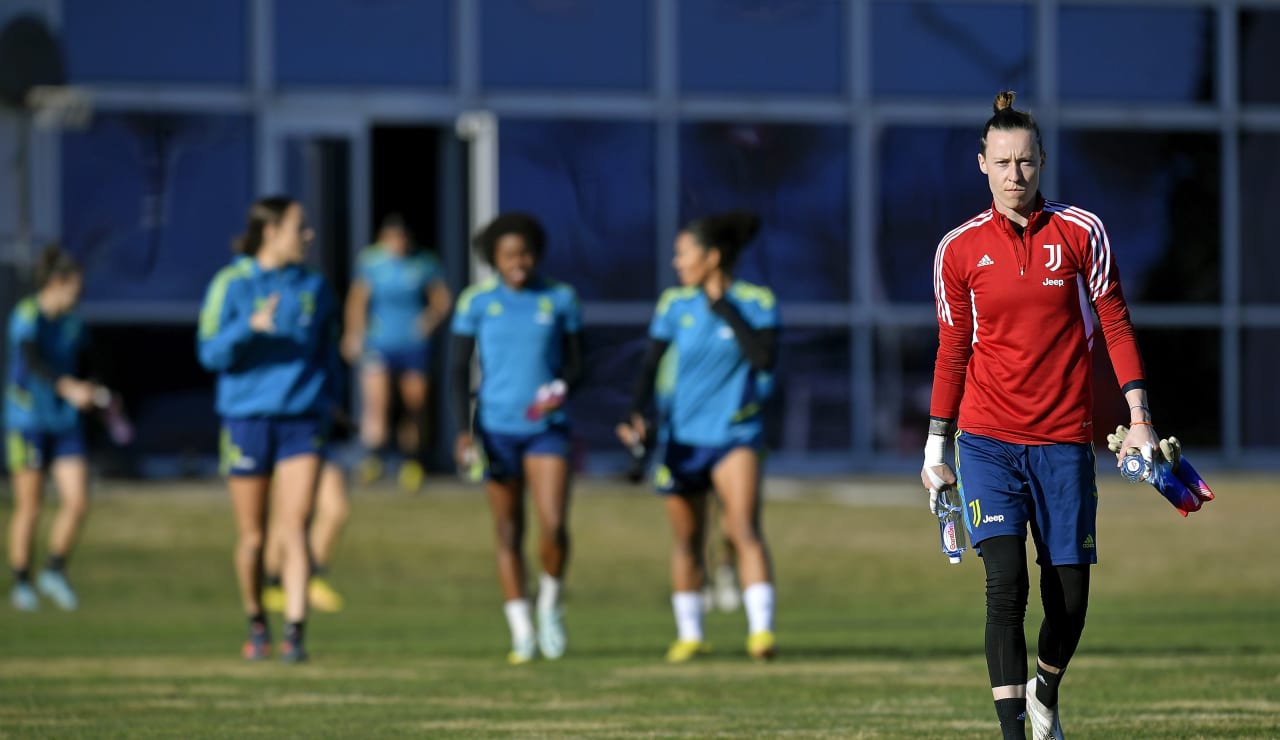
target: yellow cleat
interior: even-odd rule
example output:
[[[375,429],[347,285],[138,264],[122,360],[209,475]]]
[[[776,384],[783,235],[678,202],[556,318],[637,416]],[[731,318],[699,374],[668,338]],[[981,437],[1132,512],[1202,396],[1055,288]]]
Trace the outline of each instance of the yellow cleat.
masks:
[[[322,577],[314,576],[309,579],[308,590],[308,602],[310,606],[318,611],[331,613],[341,611],[344,605],[344,598]]]
[[[671,663],[685,663],[697,656],[710,654],[712,650],[710,643],[700,640],[676,640],[669,648],[666,655],[666,662]]]
[[[507,657],[507,662],[511,665],[522,665],[532,662],[536,654],[536,644],[532,635],[527,638],[527,639],[514,643],[511,651]]]
[[[382,461],[375,455],[369,455],[361,460],[357,466],[357,474],[358,478],[362,484],[369,485],[377,481],[382,478],[384,471]]]
[[[425,477],[425,473],[420,463],[412,460],[407,460],[400,467],[398,478],[400,488],[406,493],[417,493],[422,487]]]
[[[765,661],[772,660],[776,655],[776,643],[774,634],[768,630],[762,630],[749,635],[747,642],[747,652],[753,659]]]
[[[281,613],[284,611],[286,602],[284,593],[282,587],[278,586],[268,586],[263,589],[261,601],[263,609],[268,612]]]

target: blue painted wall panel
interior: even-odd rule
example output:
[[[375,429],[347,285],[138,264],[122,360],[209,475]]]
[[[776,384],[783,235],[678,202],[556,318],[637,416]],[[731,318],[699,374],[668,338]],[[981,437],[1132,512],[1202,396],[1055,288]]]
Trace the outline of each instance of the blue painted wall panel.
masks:
[[[276,48],[275,75],[280,85],[315,85],[326,86],[361,85],[444,87],[451,82],[454,28],[450,2],[446,0],[276,0],[274,31]]]
[[[486,87],[502,88],[640,90],[649,87],[652,67],[651,46],[652,7],[648,0],[486,0],[481,6],[482,81]]]
[[[215,83],[244,84],[248,77],[247,8],[244,0],[183,0],[179,2],[158,2],[154,0],[63,0],[63,34],[69,79],[76,82]]]

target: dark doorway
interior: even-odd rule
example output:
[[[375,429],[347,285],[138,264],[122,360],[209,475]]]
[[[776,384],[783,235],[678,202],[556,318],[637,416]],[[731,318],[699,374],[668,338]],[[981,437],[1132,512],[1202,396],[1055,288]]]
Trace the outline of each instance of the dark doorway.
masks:
[[[468,268],[467,262],[465,148],[451,127],[395,124],[373,126],[370,131],[370,155],[369,232],[365,243],[372,243],[383,219],[390,214],[399,214],[405,221],[419,247],[434,252],[444,268],[455,297],[464,286]],[[448,330],[446,325],[433,339],[430,394],[428,403],[430,468],[437,471],[452,469],[451,453],[454,431],[441,398],[448,392],[444,370],[447,365]]]

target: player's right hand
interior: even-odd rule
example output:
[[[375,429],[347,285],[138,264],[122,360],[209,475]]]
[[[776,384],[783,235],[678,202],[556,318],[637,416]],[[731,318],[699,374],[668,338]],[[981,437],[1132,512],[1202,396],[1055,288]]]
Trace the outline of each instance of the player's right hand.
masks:
[[[621,423],[616,426],[615,433],[621,443],[626,447],[631,448],[637,445],[642,445],[647,436],[647,425],[642,414],[632,414],[630,423]]]
[[[94,406],[98,388],[95,384],[74,378],[64,377],[57,382],[56,390],[69,404],[78,409],[85,410]]]
[[[474,447],[475,441],[473,435],[466,432],[459,433],[455,441],[455,446],[454,451],[456,464],[462,468],[470,468],[474,461],[473,457],[475,453]]]
[[[359,358],[363,350],[363,337],[353,333],[345,333],[340,340],[340,353],[345,361],[350,364],[355,364]]]
[[[279,295],[273,293],[254,311],[249,321],[252,330],[259,333],[274,333],[276,329],[274,318],[279,302]]]
[[[922,465],[921,478],[923,486],[930,493],[929,504],[931,513],[937,515],[937,501],[939,492],[946,490],[954,486],[957,480],[956,475],[949,465],[944,463],[937,465]]]

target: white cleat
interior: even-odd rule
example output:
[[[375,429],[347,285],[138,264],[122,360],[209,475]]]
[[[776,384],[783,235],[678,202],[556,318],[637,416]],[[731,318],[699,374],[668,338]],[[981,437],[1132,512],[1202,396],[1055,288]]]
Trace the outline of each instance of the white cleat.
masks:
[[[1027,715],[1031,723],[1033,740],[1064,740],[1057,706],[1051,709],[1040,702],[1036,695],[1037,680],[1034,676],[1027,684],[1026,693],[1026,705]]]
[[[736,612],[741,606],[742,600],[738,585],[736,571],[731,566],[722,566],[717,569],[714,577],[713,594],[714,602],[717,609],[722,612]]]
[[[538,647],[543,657],[549,660],[556,660],[563,656],[567,647],[567,636],[563,620],[563,611],[561,607],[557,606],[550,609],[539,609],[538,613],[537,632]]]

